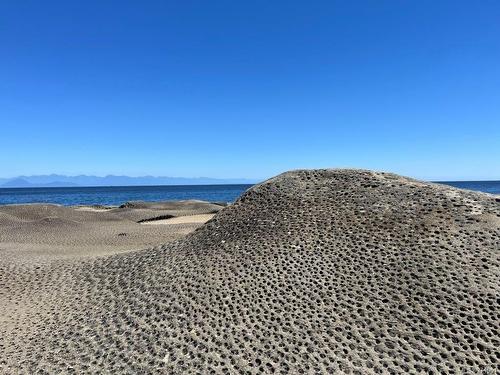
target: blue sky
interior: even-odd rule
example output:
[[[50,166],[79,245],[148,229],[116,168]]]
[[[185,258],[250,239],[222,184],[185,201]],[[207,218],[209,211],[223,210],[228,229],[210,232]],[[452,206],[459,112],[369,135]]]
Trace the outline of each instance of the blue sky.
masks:
[[[496,1],[258,1],[13,1],[0,2],[0,177],[43,173],[155,175],[265,178],[291,168],[356,167],[390,171],[425,179],[500,179],[500,2]]]

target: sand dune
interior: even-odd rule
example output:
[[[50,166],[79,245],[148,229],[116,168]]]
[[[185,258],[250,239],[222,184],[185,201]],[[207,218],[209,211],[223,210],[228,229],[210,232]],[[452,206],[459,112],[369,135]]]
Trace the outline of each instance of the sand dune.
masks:
[[[0,304],[3,308],[0,324],[0,369],[5,373],[177,373],[214,374],[247,373],[317,374],[336,373],[493,373],[498,367],[500,341],[498,319],[500,227],[500,198],[417,181],[394,175],[354,170],[319,170],[289,172],[253,187],[234,204],[218,212],[211,221],[179,240],[152,249],[70,261],[62,260],[37,267],[0,261]],[[25,219],[26,215],[14,216],[13,221]],[[2,212],[2,221],[13,213]]]

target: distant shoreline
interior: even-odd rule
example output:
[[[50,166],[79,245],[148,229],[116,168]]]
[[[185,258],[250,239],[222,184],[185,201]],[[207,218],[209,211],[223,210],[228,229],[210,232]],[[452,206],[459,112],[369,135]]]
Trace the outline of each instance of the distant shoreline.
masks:
[[[157,176],[138,176],[138,177],[111,175],[104,176],[82,175],[73,176],[52,174],[50,175],[33,175],[27,176],[23,175],[9,178],[0,178],[0,188],[22,188],[41,187],[45,188],[52,187],[90,187],[113,186],[140,186],[201,185],[238,184],[255,184],[259,179],[241,178],[222,178],[200,177],[179,177]]]
[[[217,183],[215,184],[175,184],[167,185],[169,184],[159,185],[102,185],[82,186],[78,185],[70,186],[37,186],[39,185],[20,187],[12,187],[0,186],[0,189],[69,189],[102,188],[149,188],[172,187],[193,187],[204,186],[208,187],[215,186],[252,186],[257,183],[239,183],[235,184]]]

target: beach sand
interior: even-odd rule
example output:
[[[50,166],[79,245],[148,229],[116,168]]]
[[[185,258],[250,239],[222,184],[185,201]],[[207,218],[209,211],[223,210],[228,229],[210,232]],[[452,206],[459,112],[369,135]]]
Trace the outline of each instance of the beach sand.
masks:
[[[198,214],[200,215],[195,215],[176,217],[171,218],[167,219],[163,219],[148,221],[141,223],[144,225],[162,225],[185,224],[203,224],[213,218],[215,214]]]
[[[196,227],[191,233],[150,249],[120,252],[118,232],[133,233],[127,241],[153,241],[172,238],[167,225],[137,225],[137,217],[153,218],[124,210],[123,218],[103,212],[74,211],[70,214],[49,216],[1,212],[0,219],[19,229],[1,232],[2,244],[22,237],[28,245],[41,242],[50,249],[55,238],[44,231],[55,224],[69,243],[80,247],[76,233],[84,221],[79,215],[101,215],[98,224],[87,224],[98,233],[79,239],[94,245],[105,240],[119,251],[113,255],[83,256],[47,261],[41,256],[34,259],[31,250],[10,248],[8,257],[0,257],[0,320],[0,371],[4,373],[103,373],[230,374],[234,373],[325,374],[441,373],[484,374],[497,372],[500,344],[498,295],[500,288],[500,197],[417,181],[391,174],[357,170],[290,171],[251,188],[237,202],[218,211],[206,224],[181,223],[173,225]],[[134,222],[123,224],[124,217],[134,217]],[[129,209],[152,210],[137,204]],[[212,215],[208,211],[192,215]]]
[[[11,205],[0,206],[0,255],[3,261],[32,262],[51,261],[70,258],[85,258],[112,254],[127,251],[144,249],[178,239],[191,232],[210,219],[223,206],[206,202],[189,200],[176,202],[130,202],[121,207],[85,206],[69,207],[45,204]],[[157,224],[157,228],[146,224]]]

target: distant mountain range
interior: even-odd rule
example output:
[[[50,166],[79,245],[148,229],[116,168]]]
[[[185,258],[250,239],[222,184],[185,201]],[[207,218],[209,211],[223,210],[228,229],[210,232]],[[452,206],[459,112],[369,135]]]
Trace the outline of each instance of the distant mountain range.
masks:
[[[83,175],[73,176],[69,176],[52,174],[47,175],[21,176],[9,179],[4,178],[0,178],[0,188],[45,187],[107,186],[127,186],[172,185],[200,185],[223,184],[253,184],[257,182],[256,180],[244,179],[219,179],[203,177],[195,178],[169,177],[159,177],[149,176],[137,177],[109,175],[104,177]]]

